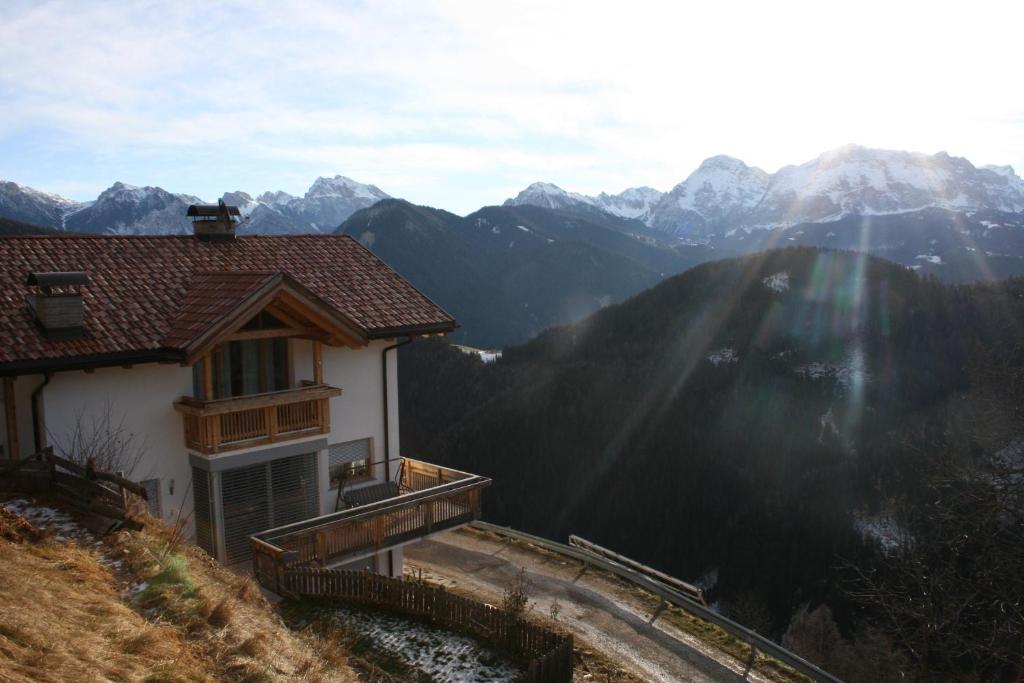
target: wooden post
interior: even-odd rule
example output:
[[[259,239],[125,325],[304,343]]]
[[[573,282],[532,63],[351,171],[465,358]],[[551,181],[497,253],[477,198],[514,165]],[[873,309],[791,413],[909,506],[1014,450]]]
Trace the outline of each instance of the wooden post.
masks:
[[[124,487],[120,487],[121,504],[122,508],[127,512],[128,506],[128,492]],[[116,473],[118,477],[124,478],[125,474],[123,471],[117,471]]]
[[[14,377],[3,377],[3,389],[5,408],[5,419],[7,440],[8,458],[20,458],[20,451],[18,439],[17,420],[14,389]]]
[[[265,413],[265,421],[267,432],[267,438],[272,443],[276,441],[279,428],[277,418],[277,407],[272,405],[264,409]]]
[[[313,340],[313,364],[314,382],[317,384],[323,384],[324,380],[323,375],[323,360],[322,343],[318,340]]]
[[[203,370],[203,400],[208,401],[213,400],[213,367],[212,354],[208,353],[202,358]]]

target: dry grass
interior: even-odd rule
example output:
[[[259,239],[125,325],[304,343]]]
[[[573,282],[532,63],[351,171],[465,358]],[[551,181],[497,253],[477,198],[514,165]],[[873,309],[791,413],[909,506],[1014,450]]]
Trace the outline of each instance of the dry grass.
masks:
[[[107,540],[102,552],[122,560],[117,576],[104,564],[99,550],[44,539],[37,542],[0,540],[0,680],[16,682],[43,681],[358,681],[342,653],[322,651],[323,642],[311,635],[293,632],[286,627],[249,578],[233,574],[194,547],[168,548],[166,532],[154,523],[141,532],[123,532]],[[122,588],[127,582],[146,580],[150,586],[133,598],[122,599]]]

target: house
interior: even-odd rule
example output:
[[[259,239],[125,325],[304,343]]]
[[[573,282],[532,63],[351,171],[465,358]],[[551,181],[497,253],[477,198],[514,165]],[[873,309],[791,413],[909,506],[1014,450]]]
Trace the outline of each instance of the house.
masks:
[[[416,336],[443,334],[455,329],[454,319],[351,237],[338,235],[235,236],[237,209],[221,205],[190,207],[195,232],[178,236],[0,236],[0,375],[3,383],[0,437],[5,457],[25,457],[47,446],[66,452],[87,446],[114,456],[113,463],[147,488],[151,513],[169,522],[185,520],[187,532],[210,554],[227,564],[249,560],[252,535],[295,524],[333,530],[351,540],[308,557],[322,564],[369,569],[393,575],[401,573],[401,544],[479,516],[480,490],[490,480],[399,457],[396,348]],[[343,531],[345,527],[374,529],[368,536]]]

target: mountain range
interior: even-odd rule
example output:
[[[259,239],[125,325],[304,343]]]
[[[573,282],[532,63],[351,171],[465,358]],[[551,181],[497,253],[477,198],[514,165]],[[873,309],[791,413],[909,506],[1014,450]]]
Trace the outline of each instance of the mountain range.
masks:
[[[79,202],[7,181],[0,181],[0,217],[40,226],[87,233],[132,234],[184,234],[191,231],[191,221],[184,215],[189,204],[204,203],[199,197],[171,192],[159,187],[138,187],[118,181],[92,201]],[[255,197],[241,191],[227,192],[222,197],[227,203],[239,206],[245,219],[240,231],[255,234],[289,234],[333,231],[354,212],[390,196],[375,186],[363,184],[339,175],[332,178],[321,177],[316,179],[304,196],[297,197],[281,191],[265,192]]]
[[[633,188],[616,195],[589,196],[566,191],[550,183],[533,183],[514,198],[506,200],[505,205],[532,205],[564,209],[585,204],[621,217],[639,219],[651,227],[693,240],[726,235],[732,231],[789,227],[797,224],[834,222],[850,215],[868,216],[900,214],[932,208],[966,212],[989,211],[1007,213],[1024,213],[1024,181],[1008,166],[974,167],[968,160],[941,153],[930,155],[849,145],[831,150],[804,164],[787,166],[772,174],[725,155],[708,158],[688,177],[665,194],[648,187]]]
[[[414,205],[402,200],[388,199],[353,214],[337,231],[354,237],[453,314],[462,326],[453,337],[460,342],[489,348],[524,341],[547,327],[573,321],[609,304],[616,303],[706,259],[705,248],[672,248],[636,238],[639,231],[647,230],[642,223],[625,221],[596,210],[574,211],[528,206],[486,207],[464,217],[446,211]]]
[[[302,198],[279,191],[253,195],[240,191],[224,193],[223,200],[240,208],[245,220],[239,232],[255,234],[341,231],[357,238],[457,317],[463,325],[456,338],[463,343],[489,347],[522,342],[547,327],[571,322],[601,307],[618,302],[697,263],[782,246],[811,246],[868,252],[952,283],[1024,274],[1024,183],[1011,167],[978,167],[959,157],[873,149],[849,145],[770,174],[728,156],[711,157],[667,193],[646,186],[592,196],[566,191],[550,183],[533,183],[501,206],[485,207],[466,216],[393,199],[377,187],[341,176],[317,178]],[[145,234],[187,233],[191,228],[184,210],[199,197],[117,182],[90,202],[77,202],[9,182],[0,182],[0,217],[45,227],[90,233]]]

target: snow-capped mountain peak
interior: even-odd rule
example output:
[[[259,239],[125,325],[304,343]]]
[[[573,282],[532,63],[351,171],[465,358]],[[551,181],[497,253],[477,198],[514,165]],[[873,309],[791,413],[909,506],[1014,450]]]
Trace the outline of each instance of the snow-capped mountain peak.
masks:
[[[661,197],[663,193],[648,187],[631,188],[615,195],[602,192],[597,196],[589,196],[564,190],[556,184],[545,182],[533,182],[516,196],[503,202],[505,206],[531,205],[554,209],[563,209],[584,206],[595,207],[613,215],[625,218],[636,218],[645,219],[651,208]]]
[[[272,206],[282,205],[286,205],[300,198],[283,191],[266,191],[256,197],[258,202]]]
[[[707,226],[735,220],[753,208],[761,201],[770,180],[770,175],[758,168],[749,166],[740,160],[726,155],[718,155],[704,160],[696,171],[666,194],[653,208],[648,223],[654,227],[675,231],[704,230]]]
[[[389,196],[374,185],[363,184],[341,175],[337,175],[332,178],[318,177],[305,194],[305,199],[328,198],[340,197],[346,199],[370,199],[375,201],[386,198]]]
[[[27,223],[50,227],[62,227],[65,215],[85,207],[88,203],[75,201],[59,195],[45,192],[10,181],[0,180],[0,216]]]
[[[141,234],[189,234],[193,228],[186,214],[188,205],[206,202],[192,195],[172,193],[159,187],[134,185],[121,181],[114,182],[92,202],[78,202],[0,180],[0,216],[37,225],[90,233]],[[222,197],[226,203],[237,206],[246,220],[238,230],[251,233],[286,233],[332,232],[351,214],[389,196],[374,185],[363,184],[339,175],[332,178],[322,177],[315,180],[303,198],[281,191],[267,191],[255,197],[244,191],[227,192]]]
[[[991,171],[999,175],[1010,179],[1021,180],[1019,176],[1017,175],[1012,165],[985,165],[979,168]]]
[[[627,189],[620,193],[613,195],[603,192],[593,199],[595,205],[607,212],[625,218],[638,219],[645,222],[649,219],[652,208],[660,201],[664,194],[656,189],[644,186]]]
[[[532,205],[555,209],[562,209],[580,205],[594,205],[593,199],[581,194],[569,192],[552,183],[544,182],[534,182],[521,191],[516,197],[508,199],[504,202],[504,206]]]

